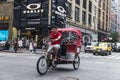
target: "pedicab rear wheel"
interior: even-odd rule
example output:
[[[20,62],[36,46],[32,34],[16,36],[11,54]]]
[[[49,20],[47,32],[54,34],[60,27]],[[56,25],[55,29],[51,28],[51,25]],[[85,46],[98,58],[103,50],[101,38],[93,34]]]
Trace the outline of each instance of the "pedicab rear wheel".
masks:
[[[78,54],[77,56],[76,54],[75,59],[73,62],[73,66],[75,70],[78,70],[80,65],[80,58]]]
[[[45,56],[42,56],[38,59],[37,64],[37,72],[41,75],[47,74],[46,73],[48,69],[48,64],[47,60]]]

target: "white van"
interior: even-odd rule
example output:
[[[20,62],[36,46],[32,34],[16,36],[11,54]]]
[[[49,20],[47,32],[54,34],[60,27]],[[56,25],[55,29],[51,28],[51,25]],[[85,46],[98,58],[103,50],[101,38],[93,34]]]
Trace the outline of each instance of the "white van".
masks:
[[[85,52],[92,52],[94,48],[95,45],[97,45],[97,42],[88,42],[85,48],[84,47]]]

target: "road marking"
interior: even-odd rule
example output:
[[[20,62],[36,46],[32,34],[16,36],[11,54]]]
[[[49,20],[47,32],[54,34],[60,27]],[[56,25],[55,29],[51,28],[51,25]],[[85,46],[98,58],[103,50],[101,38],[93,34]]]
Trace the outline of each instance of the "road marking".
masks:
[[[120,59],[120,57],[116,57],[118,58],[113,58],[116,60]]]
[[[35,59],[39,57],[35,57],[31,56],[32,57],[26,57],[24,58],[28,58]]]
[[[105,62],[101,62],[100,60],[100,62],[96,61],[80,61],[83,62],[92,63],[101,64],[105,64]]]
[[[108,58],[114,58],[118,56],[107,56],[109,57],[105,57]]]
[[[87,55],[80,55],[80,57],[91,58],[95,58],[104,59],[108,59],[119,60],[120,58],[118,55],[114,55],[104,56],[99,56]]]
[[[105,62],[96,62],[94,63],[101,64],[105,64]]]

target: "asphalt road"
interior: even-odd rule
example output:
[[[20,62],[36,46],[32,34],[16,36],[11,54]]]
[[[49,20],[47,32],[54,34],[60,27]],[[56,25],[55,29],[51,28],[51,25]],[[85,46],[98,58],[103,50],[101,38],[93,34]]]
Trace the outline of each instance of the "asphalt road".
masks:
[[[55,69],[49,69],[49,70],[46,75],[42,76],[39,75],[36,70],[36,64],[38,57],[39,59],[40,54],[27,54],[24,53],[20,54],[16,53],[18,54],[12,53],[6,53],[0,52],[0,80],[120,80],[120,53],[113,53],[112,55],[108,56],[95,56],[90,53],[82,53],[80,54],[81,62],[79,70],[73,70],[73,66],[71,64],[69,65],[57,65],[59,66]]]

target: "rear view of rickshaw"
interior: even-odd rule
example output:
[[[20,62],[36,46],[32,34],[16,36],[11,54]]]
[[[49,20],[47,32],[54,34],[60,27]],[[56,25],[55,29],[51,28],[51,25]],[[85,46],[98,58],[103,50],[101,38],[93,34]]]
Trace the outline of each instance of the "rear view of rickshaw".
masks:
[[[59,28],[58,31],[62,33],[61,46],[60,50],[59,48],[58,58],[56,62],[54,64],[53,61],[54,56],[53,51],[51,51],[51,55],[53,55],[49,58],[48,59],[48,54],[47,52],[43,52],[45,53],[38,59],[37,64],[37,70],[40,75],[44,75],[51,66],[54,68],[59,64],[73,64],[73,68],[76,70],[78,70],[80,65],[80,59],[79,55],[81,47],[81,39],[82,35],[80,30],[76,28]]]

